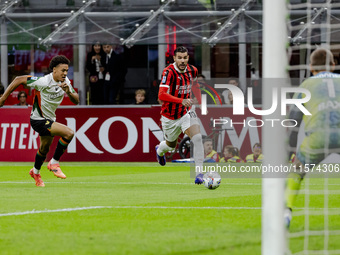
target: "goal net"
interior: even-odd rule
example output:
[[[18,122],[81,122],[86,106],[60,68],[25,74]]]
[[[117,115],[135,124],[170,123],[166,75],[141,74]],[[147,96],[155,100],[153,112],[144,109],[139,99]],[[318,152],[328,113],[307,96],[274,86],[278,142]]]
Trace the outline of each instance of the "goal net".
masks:
[[[323,150],[327,156],[320,164],[316,165],[311,164],[305,166],[306,170],[306,174],[295,202],[292,216],[293,216],[289,230],[287,234],[288,240],[288,254],[340,254],[340,177],[339,168],[340,159],[337,149],[333,155],[329,144],[338,138],[329,136],[332,132],[329,121],[332,117],[332,113],[334,106],[331,110],[327,112],[325,120],[326,124],[318,129],[328,127],[323,132],[331,139],[324,143]],[[334,54],[336,65],[334,73],[339,73],[340,70],[338,65],[340,48],[339,38],[340,18],[340,3],[335,1],[325,0],[309,0],[307,1],[291,1],[288,5],[288,10],[290,14],[290,18],[288,24],[288,28],[290,43],[288,50],[289,64],[288,68],[292,86],[296,86],[312,75],[310,64],[310,56],[313,51],[318,48],[328,49]],[[338,97],[339,93],[333,86],[333,79],[322,79],[321,81],[326,84],[329,98]],[[324,71],[332,71],[332,66],[328,64]],[[296,148],[289,148],[290,152],[296,152]],[[326,63],[330,63],[329,55],[327,57]],[[310,99],[317,101],[317,95]],[[338,101],[326,101],[325,104]]]
[[[324,102],[325,106],[332,109],[327,112],[323,125],[314,128],[323,129],[323,133],[331,139],[324,143],[324,148],[320,149],[320,154],[324,152],[325,158],[318,164],[308,163],[313,161],[308,155],[302,167],[304,171],[300,189],[295,191],[297,195],[294,204],[289,228],[282,227],[283,223],[277,214],[282,217],[285,205],[278,202],[284,200],[284,190],[286,182],[275,178],[263,180],[263,209],[262,220],[266,222],[268,217],[270,223],[262,223],[262,235],[263,243],[262,254],[273,254],[269,251],[275,245],[271,242],[277,242],[280,247],[275,254],[340,254],[340,157],[337,146],[332,148],[331,143],[340,143],[338,137],[333,135],[334,127],[329,124],[329,120],[338,122],[336,113],[333,117],[332,111],[340,106],[340,101],[334,99]],[[286,44],[285,52],[287,57],[279,59],[275,57],[277,61],[282,61],[278,66],[287,76],[289,85],[296,88],[308,78],[314,75],[310,66],[310,57],[312,52],[319,48],[329,49],[332,53],[335,61],[335,73],[340,73],[340,1],[322,0],[289,0],[280,11],[286,14],[284,18],[278,15],[268,14],[270,10],[265,7],[271,1],[264,1],[264,32],[269,23],[275,23],[275,19],[286,24],[282,32],[288,31],[284,40]],[[273,162],[287,161],[296,154],[299,149],[304,136],[310,136],[309,132],[301,132],[303,126],[296,128],[299,132],[297,138],[297,146],[289,143],[289,133],[271,129],[268,134],[264,133],[263,147],[273,148],[273,143],[278,135],[284,136],[286,147],[284,152],[272,152]],[[270,44],[281,44],[276,50],[282,54],[282,39],[264,35],[264,74],[272,72],[273,66],[265,62],[266,41]],[[333,86],[333,80],[328,77],[322,77],[322,82],[326,85],[328,96],[336,98],[340,96],[340,90]],[[310,101],[315,103],[317,112],[322,102],[317,102],[319,95],[312,94]],[[270,188],[275,186],[276,197],[272,194],[268,195]],[[332,71],[332,65],[329,64],[322,70],[328,72]],[[285,74],[276,72],[274,78],[284,78]],[[263,97],[264,101],[272,100],[264,92]],[[308,142],[309,149],[313,154],[315,150]],[[276,209],[269,210],[272,202]],[[329,55],[325,63],[330,63]],[[272,57],[276,55],[266,53]],[[269,227],[273,223],[273,230]],[[276,238],[271,236],[277,234]]]

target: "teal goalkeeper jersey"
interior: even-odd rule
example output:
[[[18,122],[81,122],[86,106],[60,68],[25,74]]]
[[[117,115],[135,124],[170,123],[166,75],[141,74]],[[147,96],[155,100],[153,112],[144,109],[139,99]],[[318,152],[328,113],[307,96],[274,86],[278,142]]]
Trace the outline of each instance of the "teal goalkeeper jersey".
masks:
[[[331,148],[340,150],[340,75],[329,72],[321,72],[316,75],[305,80],[299,87],[309,90],[311,94],[311,99],[302,105],[312,114],[310,115],[304,115],[295,105],[290,113],[290,118],[295,119],[299,127],[303,122],[304,132],[305,136],[298,150],[307,157],[307,155],[330,154],[326,152]],[[292,134],[289,139],[294,141],[290,141],[291,145],[296,145],[296,138]],[[305,95],[301,93],[296,93],[293,98],[303,98]]]
[[[323,129],[336,128],[340,128],[340,75],[328,72],[322,72],[308,79],[303,82],[300,87],[304,88],[310,91],[311,95],[311,99],[306,103],[304,104],[305,108],[313,115],[304,115],[303,120],[305,124],[305,129],[306,135],[315,132],[321,132],[326,131]],[[297,94],[296,97],[301,97],[301,94]]]

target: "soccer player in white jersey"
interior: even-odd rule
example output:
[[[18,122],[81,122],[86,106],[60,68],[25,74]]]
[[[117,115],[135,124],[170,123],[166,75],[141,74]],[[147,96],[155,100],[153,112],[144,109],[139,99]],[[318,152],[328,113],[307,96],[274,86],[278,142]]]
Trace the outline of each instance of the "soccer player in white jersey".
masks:
[[[51,61],[49,67],[52,72],[42,77],[33,77],[25,75],[16,77],[8,87],[2,97],[0,97],[0,106],[1,108],[10,94],[21,84],[26,85],[35,89],[34,101],[30,119],[31,125],[34,130],[40,134],[40,146],[36,155],[34,166],[29,173],[35,180],[37,186],[44,187],[45,185],[41,178],[40,170],[52,143],[54,136],[60,136],[60,138],[53,157],[48,164],[47,168],[57,177],[64,179],[66,178],[65,174],[60,170],[59,160],[74,136],[74,131],[68,127],[60,123],[56,122],[56,116],[55,111],[62,101],[65,93],[69,96],[70,100],[75,104],[79,104],[79,97],[78,95],[71,85],[70,80],[67,78],[70,62],[65,56],[57,55]]]

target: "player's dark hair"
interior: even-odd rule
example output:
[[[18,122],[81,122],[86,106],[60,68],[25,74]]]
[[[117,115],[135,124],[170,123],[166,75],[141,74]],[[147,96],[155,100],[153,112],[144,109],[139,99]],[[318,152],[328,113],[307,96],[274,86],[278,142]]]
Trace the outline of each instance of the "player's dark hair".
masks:
[[[312,52],[312,53],[310,57],[310,63],[313,67],[314,70],[325,70],[327,65],[331,66],[335,64],[333,55],[331,51],[323,48],[319,48]],[[329,60],[329,61],[327,64],[326,61]]]
[[[70,60],[66,57],[63,55],[60,55],[53,57],[51,61],[50,62],[49,69],[52,71],[54,67],[56,67],[60,64],[65,64],[70,65]]]
[[[175,57],[178,52],[181,53],[188,53],[188,49],[187,48],[183,46],[180,46],[176,48],[174,52],[174,55]]]

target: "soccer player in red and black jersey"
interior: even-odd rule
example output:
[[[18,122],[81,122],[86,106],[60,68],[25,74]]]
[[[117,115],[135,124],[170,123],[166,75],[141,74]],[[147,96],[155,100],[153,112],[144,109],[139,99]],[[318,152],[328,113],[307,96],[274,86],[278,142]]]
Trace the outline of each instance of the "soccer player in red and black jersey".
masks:
[[[194,111],[190,111],[193,101],[191,98],[192,91],[200,104],[201,100],[201,95],[197,81],[198,72],[196,67],[188,64],[189,58],[188,50],[185,47],[181,46],[174,51],[174,63],[165,68],[163,72],[159,90],[158,99],[162,101],[161,116],[162,127],[165,138],[166,139],[156,146],[156,152],[158,161],[161,165],[165,165],[166,162],[164,154],[168,151],[172,150],[176,147],[178,136],[182,132],[189,136],[194,146],[194,157],[197,175],[195,181],[196,185],[203,183],[203,174],[198,171],[197,170],[202,169],[204,156],[202,137],[200,133],[200,129],[196,114]]]

